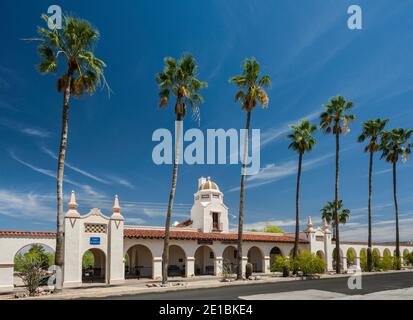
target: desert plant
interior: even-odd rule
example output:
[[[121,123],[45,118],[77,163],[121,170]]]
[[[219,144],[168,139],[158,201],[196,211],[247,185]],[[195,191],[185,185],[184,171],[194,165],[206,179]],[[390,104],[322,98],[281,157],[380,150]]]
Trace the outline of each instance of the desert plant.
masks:
[[[171,57],[164,58],[164,69],[156,75],[156,81],[159,87],[159,107],[166,108],[170,102],[171,96],[175,96],[174,106],[177,134],[177,142],[182,133],[182,123],[187,113],[188,108],[192,109],[195,120],[199,120],[200,114],[200,110],[199,105],[204,102],[203,96],[197,92],[206,87],[208,83],[200,81],[197,77],[197,71],[198,67],[195,58],[190,54],[184,54],[181,58],[177,60]],[[180,148],[179,144],[175,144],[172,179],[165,222],[165,229],[164,244],[162,258],[162,283],[166,285],[168,277],[169,251],[169,239],[172,211],[177,185],[178,171],[180,155]]]
[[[381,259],[380,264],[380,269],[387,271],[388,270],[392,270],[394,268],[394,264],[395,262],[393,258],[394,257],[389,256],[385,256]]]
[[[245,59],[242,66],[242,74],[230,78],[229,82],[237,86],[238,90],[235,96],[235,101],[241,101],[242,105],[242,110],[247,113],[246,120],[244,140],[244,148],[242,166],[240,189],[239,224],[238,222],[238,238],[237,257],[238,263],[237,278],[238,280],[242,279],[242,244],[244,216],[244,206],[245,186],[248,152],[248,136],[250,129],[251,116],[252,112],[258,104],[264,108],[268,108],[269,98],[265,88],[271,87],[271,78],[267,75],[260,76],[260,65],[254,57],[250,59]]]
[[[302,272],[303,276],[313,275],[316,274],[323,273],[325,269],[324,262],[320,257],[313,253],[307,252],[301,252],[297,257],[295,260],[298,268],[298,270]]]
[[[317,126],[313,125],[307,120],[303,120],[297,125],[291,125],[290,128],[293,132],[287,136],[291,141],[289,148],[297,152],[299,156],[298,163],[297,177],[296,190],[296,218],[295,235],[295,239],[293,251],[293,258],[296,258],[298,254],[299,232],[299,213],[300,191],[302,168],[302,163],[304,154],[311,151],[316,143],[316,139],[314,138],[313,133],[317,130]]]
[[[413,143],[409,143],[411,137],[413,133],[413,130],[409,130],[401,128],[397,128],[387,132],[382,132],[381,139],[380,149],[382,152],[381,158],[392,164],[393,184],[393,194],[395,213],[396,241],[395,259],[396,265],[396,270],[401,270],[400,247],[399,220],[399,215],[397,193],[397,164],[401,158],[402,162],[407,161],[413,147]]]
[[[109,90],[104,74],[105,63],[94,55],[94,50],[99,37],[99,32],[86,20],[70,16],[64,16],[64,24],[60,30],[56,26],[51,30],[42,27],[38,27],[39,38],[28,39],[39,42],[38,51],[41,61],[37,68],[41,74],[57,73],[60,59],[66,70],[57,81],[57,91],[63,94],[62,122],[57,170],[57,226],[56,241],[55,264],[62,269],[64,264],[64,246],[63,195],[63,183],[65,160],[67,150],[69,121],[69,101],[71,97],[81,97],[87,94],[93,95],[98,87],[102,82]],[[60,291],[62,286],[62,279],[56,282],[56,291]],[[49,20],[48,15],[42,15],[43,18],[47,24]]]
[[[363,142],[368,139],[369,139],[367,146],[364,149],[364,151],[369,153],[369,176],[368,199],[368,238],[367,261],[367,268],[370,273],[373,269],[372,258],[372,210],[371,205],[372,187],[373,165],[373,159],[374,155],[379,149],[379,139],[385,127],[388,122],[388,119],[377,119],[375,120],[369,120],[363,123],[363,127],[361,135],[357,138],[359,142]]]
[[[340,139],[340,135],[343,133],[347,133],[350,131],[349,126],[349,122],[355,120],[355,116],[349,113],[351,108],[353,107],[353,103],[345,100],[343,96],[337,96],[339,97],[332,98],[328,104],[324,105],[325,111],[320,116],[320,125],[323,131],[328,134],[332,133],[335,137],[336,146],[335,175],[335,192],[333,221],[335,222],[335,233],[336,261],[340,260],[339,256],[340,252],[339,225],[338,207],[339,205],[339,173]],[[336,272],[338,275],[341,271],[339,262],[336,265]]]
[[[247,279],[251,276],[252,276],[253,270],[253,265],[251,263],[247,263],[246,266],[245,274]]]
[[[30,296],[34,296],[37,290],[40,286],[44,279],[47,278],[47,271],[44,267],[44,261],[33,255],[24,255],[20,262],[21,264],[20,266],[21,270],[18,276],[21,278]]]
[[[283,277],[288,277],[290,271],[291,265],[290,261],[291,262],[289,257],[284,257],[280,255],[278,257],[277,255],[274,262],[271,266],[271,272],[281,272],[283,273]]]
[[[224,279],[227,279],[232,277],[235,273],[235,269],[233,265],[230,261],[226,260],[223,261],[222,270],[222,275]]]

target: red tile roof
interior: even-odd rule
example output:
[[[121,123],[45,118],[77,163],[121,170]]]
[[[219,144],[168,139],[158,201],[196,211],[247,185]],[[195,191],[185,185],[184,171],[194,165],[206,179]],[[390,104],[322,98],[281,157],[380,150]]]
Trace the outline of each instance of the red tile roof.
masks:
[[[233,241],[237,240],[237,233],[206,233],[190,231],[170,231],[170,239],[183,240],[205,240],[228,241]],[[243,238],[244,241],[271,242],[275,242],[294,243],[294,237],[287,235],[276,235],[253,233],[244,233]],[[164,235],[164,230],[152,230],[130,229],[124,229],[124,238],[162,239]],[[57,234],[54,232],[19,231],[7,230],[0,230],[0,237],[41,237],[54,238]],[[300,243],[308,243],[308,241],[300,239]]]
[[[170,239],[183,240],[203,240],[230,241],[237,240],[237,233],[207,233],[188,231],[170,231]],[[254,234],[252,233],[243,234],[243,241],[271,242],[278,242],[293,243],[294,239],[292,236],[284,235]],[[133,238],[160,239],[164,237],[164,230],[151,230],[129,229],[124,229],[124,238]],[[300,240],[300,243],[309,243],[304,240]]]
[[[24,231],[4,230],[0,230],[0,236],[12,237],[15,236],[22,236],[39,237],[43,237],[52,238],[56,236],[56,233],[54,232],[48,232]]]

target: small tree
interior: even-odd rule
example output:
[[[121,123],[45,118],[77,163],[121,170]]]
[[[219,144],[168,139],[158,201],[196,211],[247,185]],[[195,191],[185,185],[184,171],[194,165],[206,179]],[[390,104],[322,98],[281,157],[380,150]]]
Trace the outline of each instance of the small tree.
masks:
[[[284,257],[280,255],[278,257],[277,255],[275,261],[271,267],[271,271],[274,272],[281,272],[283,273],[283,277],[288,277],[291,267],[291,262],[289,257]]]
[[[296,260],[297,266],[299,270],[303,273],[303,276],[305,276],[323,273],[325,269],[324,262],[320,257],[315,254],[308,252],[302,252],[297,256]]]
[[[21,265],[20,264],[21,271],[19,274],[19,276],[22,280],[30,296],[34,296],[37,290],[40,286],[42,282],[47,276],[47,271],[44,267],[44,261],[43,261],[34,255],[26,254],[28,255],[24,255],[20,261]]]
[[[281,227],[275,226],[271,226],[269,225],[264,228],[263,232],[272,233],[280,233],[284,234],[286,232],[280,228]]]
[[[227,279],[232,277],[235,273],[235,269],[231,262],[225,259],[223,262],[222,271],[222,273],[223,279]]]

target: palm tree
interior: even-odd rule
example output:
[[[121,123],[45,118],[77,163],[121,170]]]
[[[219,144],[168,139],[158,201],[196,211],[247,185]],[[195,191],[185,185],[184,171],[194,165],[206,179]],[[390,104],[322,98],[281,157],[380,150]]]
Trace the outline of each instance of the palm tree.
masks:
[[[295,239],[293,251],[293,258],[296,258],[298,252],[299,232],[299,207],[300,187],[300,183],[302,167],[302,161],[304,153],[311,151],[313,147],[316,143],[316,139],[311,135],[317,130],[317,126],[313,125],[307,120],[302,120],[298,126],[292,124],[290,127],[293,132],[286,137],[292,140],[289,146],[289,149],[293,149],[299,154],[298,167],[297,177],[296,194],[296,218]]]
[[[335,232],[335,220],[332,218],[334,217],[335,201],[328,201],[325,206],[320,210],[322,215],[322,219],[325,219],[328,224],[332,223],[333,231],[333,239],[337,238],[336,237]],[[350,214],[350,210],[348,209],[343,209],[343,201],[339,199],[338,204],[338,220],[339,224],[344,225],[345,225],[349,218]]]
[[[188,105],[192,109],[195,119],[199,119],[199,106],[205,99],[197,92],[202,88],[207,86],[207,83],[200,81],[197,77],[197,66],[196,61],[192,55],[188,54],[184,54],[178,61],[171,57],[166,57],[164,60],[165,65],[163,71],[156,75],[156,80],[160,89],[159,96],[160,100],[159,104],[162,109],[168,105],[171,94],[176,97],[174,108],[177,132],[176,135],[176,141],[180,140],[182,122],[187,112]],[[179,143],[175,143],[175,148],[173,168],[172,182],[166,217],[165,228],[164,245],[162,259],[162,284],[166,285],[168,278],[169,242],[170,225],[174,199],[176,190],[180,152]]]
[[[59,57],[65,67],[65,72],[61,75],[57,81],[57,91],[63,94],[62,128],[61,131],[59,151],[57,171],[57,224],[56,243],[55,264],[59,267],[58,271],[62,269],[64,262],[64,255],[63,251],[64,241],[63,218],[63,187],[64,165],[67,148],[68,136],[68,125],[69,101],[71,96],[79,97],[87,93],[91,95],[95,93],[97,87],[102,83],[110,90],[104,77],[104,73],[105,63],[94,55],[93,51],[96,43],[99,38],[99,32],[86,20],[65,15],[62,29],[55,28],[51,30],[46,29],[42,27],[38,27],[39,38],[33,38],[28,40],[39,41],[38,50],[41,60],[38,69],[40,73],[44,74],[57,72],[58,66]],[[60,291],[62,284],[57,278],[56,283],[56,291]],[[43,15],[43,19],[47,22],[49,17]]]
[[[271,78],[267,75],[260,76],[260,66],[254,57],[249,59],[245,59],[242,66],[242,73],[243,74],[229,78],[229,82],[237,86],[238,90],[235,96],[235,101],[241,101],[242,105],[242,110],[247,113],[245,129],[246,129],[244,139],[244,155],[242,165],[240,196],[239,221],[238,230],[238,243],[237,256],[238,262],[237,277],[238,281],[242,279],[242,240],[243,232],[244,210],[244,194],[245,188],[246,166],[248,151],[248,139],[251,117],[251,113],[258,103],[264,108],[268,107],[269,98],[264,88],[267,88],[271,86]]]
[[[397,192],[396,167],[397,163],[401,156],[403,162],[407,161],[408,156],[411,152],[411,148],[413,147],[413,143],[408,143],[409,140],[413,132],[413,130],[408,130],[399,128],[386,132],[382,133],[380,148],[382,152],[381,158],[385,158],[386,162],[390,162],[392,164],[393,182],[393,193],[395,210],[396,230],[396,260],[395,264],[396,270],[400,270],[401,266],[400,259],[400,251],[399,228],[398,209]]]
[[[363,142],[367,139],[370,139],[368,144],[364,149],[365,152],[369,152],[369,180],[368,203],[368,238],[367,261],[367,267],[369,272],[373,272],[372,249],[372,218],[371,205],[372,183],[373,159],[374,153],[379,150],[379,145],[378,140],[384,129],[389,120],[387,119],[377,119],[375,120],[369,120],[363,123],[363,127],[361,135],[358,138],[358,142]]]
[[[336,145],[336,161],[335,165],[336,169],[335,176],[335,206],[333,219],[335,222],[336,248],[336,261],[339,261],[340,254],[339,231],[338,214],[337,216],[339,197],[339,165],[340,143],[340,134],[349,132],[349,122],[355,120],[355,116],[347,113],[353,106],[352,102],[346,102],[343,96],[340,96],[331,98],[329,103],[324,105],[325,111],[320,114],[320,125],[327,135],[331,133],[335,135]],[[341,272],[339,264],[336,264],[336,274]]]

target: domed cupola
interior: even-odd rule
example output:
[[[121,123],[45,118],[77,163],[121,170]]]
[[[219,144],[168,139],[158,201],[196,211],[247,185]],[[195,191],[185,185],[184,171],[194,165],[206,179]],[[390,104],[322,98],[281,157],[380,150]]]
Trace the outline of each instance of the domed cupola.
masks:
[[[204,190],[213,190],[220,191],[218,186],[214,181],[213,182],[209,176],[207,179],[206,179],[202,177],[199,182],[199,191]]]

